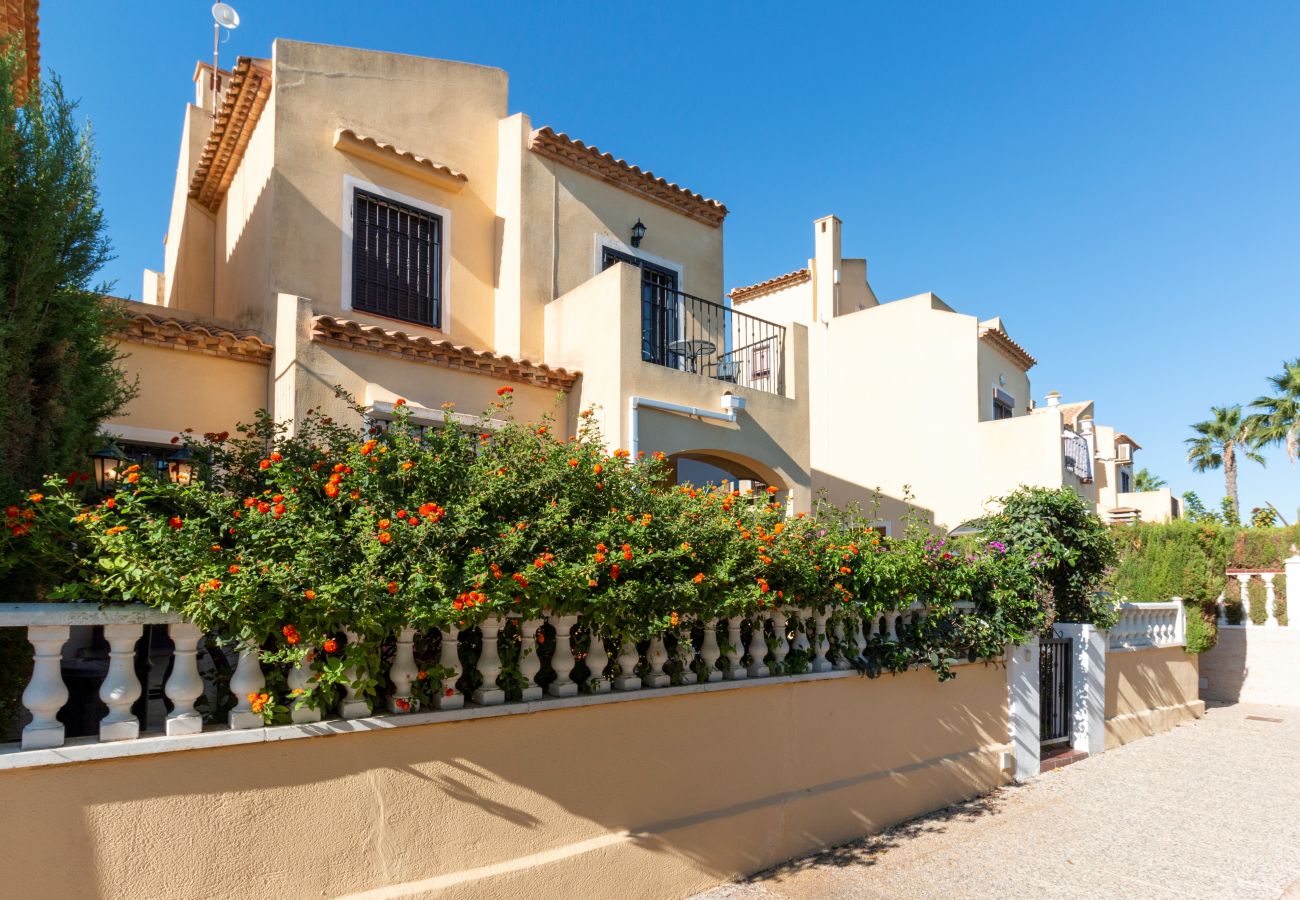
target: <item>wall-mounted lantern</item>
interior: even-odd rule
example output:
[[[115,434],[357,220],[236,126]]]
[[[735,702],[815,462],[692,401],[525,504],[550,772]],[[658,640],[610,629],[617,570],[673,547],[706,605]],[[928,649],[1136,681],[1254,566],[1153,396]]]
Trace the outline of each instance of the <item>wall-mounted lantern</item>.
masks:
[[[182,447],[168,457],[166,461],[168,479],[171,483],[181,485],[190,485],[193,474],[192,454],[189,447]]]
[[[100,450],[91,455],[96,485],[100,492],[109,493],[115,490],[119,476],[119,471],[127,459],[114,444],[110,443]]]
[[[646,227],[639,218],[632,228],[631,235],[631,246],[638,249],[646,232]]]

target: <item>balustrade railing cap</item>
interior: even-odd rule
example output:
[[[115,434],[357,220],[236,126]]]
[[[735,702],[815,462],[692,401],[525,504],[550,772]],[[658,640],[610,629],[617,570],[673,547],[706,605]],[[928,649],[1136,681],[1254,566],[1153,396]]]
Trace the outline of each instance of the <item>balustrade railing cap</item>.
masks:
[[[104,606],[92,603],[66,602],[50,603],[30,603],[0,604],[0,626],[15,627],[49,625],[176,624],[188,621],[181,614],[159,610],[142,604],[127,604]]]

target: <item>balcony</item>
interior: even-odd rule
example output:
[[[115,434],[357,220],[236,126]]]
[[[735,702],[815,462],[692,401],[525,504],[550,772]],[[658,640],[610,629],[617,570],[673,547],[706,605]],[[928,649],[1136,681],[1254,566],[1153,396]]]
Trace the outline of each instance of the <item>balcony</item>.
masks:
[[[1083,483],[1090,483],[1093,477],[1092,466],[1092,452],[1088,441],[1082,436],[1068,432],[1063,435],[1063,460],[1065,470],[1075,475]]]
[[[710,301],[648,282],[641,284],[641,357],[644,361],[731,384],[776,394],[784,394],[785,327]]]

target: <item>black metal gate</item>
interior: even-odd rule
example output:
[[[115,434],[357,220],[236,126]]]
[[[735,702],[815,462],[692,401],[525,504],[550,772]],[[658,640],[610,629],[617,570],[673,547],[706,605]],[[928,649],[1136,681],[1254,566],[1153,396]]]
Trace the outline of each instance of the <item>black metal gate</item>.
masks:
[[[1053,637],[1040,639],[1040,740],[1045,745],[1068,743],[1070,736],[1072,681],[1072,638]]]

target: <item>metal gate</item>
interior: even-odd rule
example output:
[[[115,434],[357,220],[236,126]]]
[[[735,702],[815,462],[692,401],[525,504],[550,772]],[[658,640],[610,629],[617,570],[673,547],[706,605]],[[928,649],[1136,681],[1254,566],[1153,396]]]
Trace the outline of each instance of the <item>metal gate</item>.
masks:
[[[1040,639],[1040,741],[1045,745],[1068,743],[1070,736],[1072,683],[1072,638],[1053,637]]]

